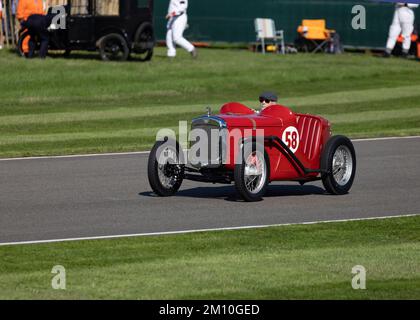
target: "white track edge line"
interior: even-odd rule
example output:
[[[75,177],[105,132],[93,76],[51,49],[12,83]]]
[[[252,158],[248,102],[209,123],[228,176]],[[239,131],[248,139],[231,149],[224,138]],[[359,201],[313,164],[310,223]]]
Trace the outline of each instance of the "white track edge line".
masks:
[[[110,153],[88,154],[71,155],[51,156],[26,157],[10,158],[0,158],[0,162],[3,161],[11,161],[32,160],[36,160],[59,159],[83,158],[98,157],[113,156],[136,155],[140,155],[149,154],[149,151],[138,151],[134,152]],[[374,138],[356,139],[352,139],[353,142],[358,142],[379,141],[389,140],[408,139],[416,139],[420,138],[420,136],[406,136],[404,137],[390,137]]]
[[[350,139],[354,142],[374,141],[392,140],[407,139],[413,139],[420,138],[420,136],[397,136],[393,137],[384,137],[372,138],[354,139]]]
[[[104,236],[82,237],[76,238],[54,239],[46,240],[24,241],[4,243],[0,243],[0,247],[9,246],[40,244],[57,243],[81,241],[115,239],[128,238],[157,236],[172,235],[187,234],[209,232],[242,230],[259,229],[288,226],[303,225],[312,225],[326,223],[337,223],[357,221],[378,220],[420,216],[420,214],[409,214],[407,215],[403,215],[385,216],[360,218],[331,220],[302,222],[298,223],[290,223],[266,225],[244,226],[234,227],[212,228],[206,229],[186,230],[176,231],[160,232],[146,233],[132,234],[116,235]]]

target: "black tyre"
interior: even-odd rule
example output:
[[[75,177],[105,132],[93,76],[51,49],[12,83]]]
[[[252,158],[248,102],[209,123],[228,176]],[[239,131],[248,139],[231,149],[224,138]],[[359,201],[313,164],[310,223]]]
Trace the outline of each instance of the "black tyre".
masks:
[[[238,193],[242,199],[248,202],[261,201],[269,184],[270,168],[269,159],[264,147],[256,142],[246,142],[242,148],[242,159],[237,160],[237,164],[235,164],[234,175],[235,186]]]
[[[326,173],[322,173],[322,181],[325,188],[329,193],[336,195],[342,195],[348,193],[352,186],[356,172],[356,155],[354,147],[350,139],[344,136],[334,136],[329,140],[324,148],[321,158],[321,167]]]
[[[121,35],[116,33],[112,33],[105,36],[100,39],[98,43],[99,48],[99,52],[102,60],[107,61],[125,61],[129,58],[130,51],[128,47],[126,39]]]
[[[177,142],[172,140],[165,141],[157,141],[150,153],[148,163],[148,177],[149,183],[153,191],[158,195],[164,197],[172,196],[179,190],[184,178],[184,171],[185,167],[182,163],[182,150]]]
[[[138,28],[134,37],[134,52],[138,54],[141,61],[150,61],[153,56],[153,50],[155,43],[153,26],[149,22],[144,23]]]

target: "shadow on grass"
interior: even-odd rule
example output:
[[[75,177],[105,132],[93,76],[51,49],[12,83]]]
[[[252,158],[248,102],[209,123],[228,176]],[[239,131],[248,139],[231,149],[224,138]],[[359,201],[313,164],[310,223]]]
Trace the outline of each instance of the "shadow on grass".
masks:
[[[175,197],[199,198],[204,199],[221,199],[226,201],[239,202],[244,202],[237,194],[234,186],[212,187],[211,186],[205,187],[197,187],[180,191],[176,193]],[[327,195],[326,191],[318,186],[308,185],[304,186],[296,185],[270,185],[268,188],[264,198],[299,196],[318,195]],[[138,195],[148,197],[158,197],[154,192],[143,192]]]
[[[99,52],[91,51],[81,51],[73,52],[68,55],[64,54],[64,52],[56,51],[50,51],[47,56],[49,59],[58,60],[69,61],[73,60],[80,61],[84,60],[89,61],[103,61],[100,57]],[[131,54],[127,60],[128,61],[109,61],[112,62],[127,62],[146,63],[151,61],[143,61],[139,56],[135,54]],[[31,59],[38,60],[39,58],[37,51],[33,58],[27,59],[29,58],[20,57],[16,50],[17,49],[6,49],[8,52],[16,55],[16,57],[24,59],[33,60]],[[165,55],[157,55],[155,54],[151,60],[159,60],[159,61],[168,59]]]
[[[84,52],[80,51],[72,53],[71,54],[67,56],[63,54],[57,53],[49,53],[48,56],[53,59],[76,60],[87,60],[102,61],[99,52],[91,51]],[[135,54],[130,54],[129,58],[125,61],[109,61],[109,62],[127,62],[146,63],[151,61],[145,61],[141,60],[140,56]],[[152,58],[151,60],[162,60],[167,59],[167,57],[162,55],[157,55],[155,54]],[[104,62],[108,62],[108,61],[104,61]]]

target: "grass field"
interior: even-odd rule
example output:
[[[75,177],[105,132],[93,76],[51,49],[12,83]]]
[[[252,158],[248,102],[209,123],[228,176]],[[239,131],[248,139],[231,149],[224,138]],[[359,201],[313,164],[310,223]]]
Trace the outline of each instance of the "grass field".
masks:
[[[216,111],[226,101],[239,101],[256,108],[259,92],[269,89],[280,92],[280,102],[296,111],[323,115],[332,122],[335,133],[358,137],[420,135],[420,62],[397,59],[384,59],[358,54],[266,56],[238,50],[201,50],[199,59],[194,61],[183,51],[175,61],[168,61],[162,48],[158,48],[153,62],[102,63],[95,55],[76,55],[69,59],[23,60],[4,50],[0,52],[0,157],[7,157],[147,150],[153,144],[156,132],[163,127],[175,128],[180,120],[188,120],[205,112],[205,107],[210,106]],[[280,227],[263,229],[135,238],[0,247],[0,299],[339,299],[420,299],[420,217],[383,220]],[[67,291],[51,290],[51,270],[54,265],[65,265],[67,272]],[[351,286],[351,268],[361,264],[367,268],[367,290],[353,290]]]
[[[262,229],[134,238],[0,247],[0,299],[420,299],[420,216],[392,219],[290,226]],[[52,270],[53,265],[63,265],[66,269],[67,290],[51,290]],[[351,284],[353,275],[350,270],[356,265],[363,265],[367,271],[366,290],[353,290]]]
[[[50,58],[46,61],[32,60],[23,60],[4,50],[0,54],[0,157],[129,151],[149,149],[154,141],[156,133],[161,127],[176,127],[179,120],[188,120],[205,112],[205,106],[211,105],[215,111],[226,101],[240,101],[257,108],[257,98],[260,92],[269,89],[278,91],[281,97],[280,102],[291,107],[294,111],[320,114],[331,120],[335,134],[347,134],[352,137],[370,137],[420,134],[420,62],[397,59],[382,59],[365,55],[347,54],[337,56],[327,55],[291,55],[287,56],[263,55],[237,50],[201,50],[199,59],[194,61],[183,51],[175,61],[168,61],[162,48],[158,48],[152,63],[133,61],[122,63],[104,63],[98,60],[96,55],[74,55],[71,59]]]

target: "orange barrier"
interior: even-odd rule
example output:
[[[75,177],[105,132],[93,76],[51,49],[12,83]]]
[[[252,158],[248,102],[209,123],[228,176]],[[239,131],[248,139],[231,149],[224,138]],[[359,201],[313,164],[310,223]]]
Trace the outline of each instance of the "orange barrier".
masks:
[[[411,37],[411,41],[416,43],[416,48],[417,50],[416,55],[420,60],[420,39],[418,35],[414,34],[412,34]],[[401,44],[403,43],[404,39],[402,35],[400,35],[397,40],[397,42]]]
[[[418,42],[417,43],[417,58],[419,58],[420,60],[420,41]]]
[[[418,36],[414,34],[411,35],[411,40],[412,42],[416,42],[418,40]],[[404,40],[403,36],[401,35],[400,35],[397,40],[400,43],[402,43]]]

